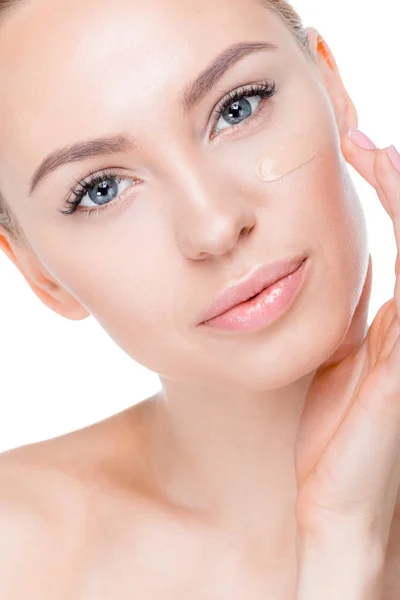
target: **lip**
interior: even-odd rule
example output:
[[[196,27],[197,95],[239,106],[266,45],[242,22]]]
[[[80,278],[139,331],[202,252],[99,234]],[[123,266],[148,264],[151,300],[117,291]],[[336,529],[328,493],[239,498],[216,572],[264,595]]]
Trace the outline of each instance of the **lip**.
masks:
[[[308,257],[303,255],[302,256],[264,265],[260,265],[253,269],[250,274],[243,279],[232,283],[221,292],[206,308],[201,317],[200,325],[201,324],[223,314],[238,305],[248,300],[276,282],[286,277],[297,270],[300,266]]]

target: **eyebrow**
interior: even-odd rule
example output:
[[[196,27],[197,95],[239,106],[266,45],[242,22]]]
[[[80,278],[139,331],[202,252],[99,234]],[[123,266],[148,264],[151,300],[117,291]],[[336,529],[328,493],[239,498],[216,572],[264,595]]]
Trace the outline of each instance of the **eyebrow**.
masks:
[[[93,156],[104,156],[120,152],[128,152],[137,147],[135,140],[128,134],[118,134],[113,136],[105,136],[76,143],[53,151],[48,155],[44,159],[34,173],[30,181],[29,196],[31,196],[41,180],[58,168],[68,163],[81,161]],[[196,79],[185,87],[181,100],[181,107],[185,115],[189,113],[211,90],[227,71],[231,67],[246,55],[259,51],[267,51],[277,50],[278,46],[270,42],[245,42],[237,43],[221,52],[196,78]]]

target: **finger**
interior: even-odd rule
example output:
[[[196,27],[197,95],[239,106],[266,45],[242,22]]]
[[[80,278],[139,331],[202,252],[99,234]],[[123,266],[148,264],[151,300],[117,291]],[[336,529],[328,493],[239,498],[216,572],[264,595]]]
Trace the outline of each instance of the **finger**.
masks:
[[[380,188],[384,197],[390,208],[390,215],[392,222],[397,252],[395,271],[396,277],[394,296],[398,318],[400,323],[400,278],[399,273],[400,257],[400,172],[397,171],[389,157],[387,149],[376,156],[375,164],[375,175],[380,184]]]
[[[379,185],[381,191],[390,205],[390,215],[396,227],[396,232],[398,229],[398,224],[400,220],[400,173],[394,167],[388,153],[388,148],[385,148],[377,154],[374,167],[375,177]]]
[[[383,153],[383,151],[377,148],[374,150],[369,150],[362,148],[359,146],[349,138],[348,133],[341,138],[341,147],[342,153],[345,159],[368,183],[374,187],[378,195],[382,205],[390,217],[392,217],[390,206],[381,188],[380,182],[377,178],[375,167],[375,161],[379,155]]]
[[[374,171],[374,164],[375,158],[380,149],[377,148],[373,149],[366,149],[361,147],[350,138],[347,132],[341,139],[341,149],[344,157],[360,174],[366,180],[374,187],[376,187],[378,183]]]
[[[400,174],[393,165],[388,155],[388,148],[369,150],[359,147],[347,134],[341,138],[341,145],[343,156],[357,171],[362,176],[374,187],[384,209],[392,220],[395,236],[397,251],[395,267],[396,282],[395,291],[395,297],[398,315],[400,316],[400,229],[398,213],[400,209],[400,202],[399,198],[400,190]]]
[[[381,150],[377,149],[373,150],[364,149],[356,145],[347,133],[341,139],[341,147],[344,158],[355,168],[360,175],[374,187],[381,203],[386,212],[392,220],[397,250],[395,269],[396,281],[394,295],[398,317],[400,321],[400,219],[399,215],[400,207],[400,174],[393,165],[388,155],[388,148]]]

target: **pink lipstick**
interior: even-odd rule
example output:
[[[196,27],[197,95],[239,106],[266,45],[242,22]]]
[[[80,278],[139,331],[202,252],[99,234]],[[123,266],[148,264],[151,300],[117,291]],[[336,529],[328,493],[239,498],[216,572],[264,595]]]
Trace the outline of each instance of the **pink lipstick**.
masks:
[[[263,266],[249,279],[237,285],[226,288],[208,308],[204,313],[201,325],[227,331],[256,331],[268,325],[280,317],[290,307],[301,288],[308,270],[309,259],[303,258]]]

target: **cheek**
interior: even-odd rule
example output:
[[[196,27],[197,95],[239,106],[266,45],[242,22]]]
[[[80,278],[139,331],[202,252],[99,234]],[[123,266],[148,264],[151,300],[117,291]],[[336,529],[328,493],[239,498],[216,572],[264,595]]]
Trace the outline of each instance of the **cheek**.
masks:
[[[301,214],[301,230],[308,235],[316,263],[316,281],[319,282],[320,307],[325,307],[325,315],[336,315],[337,322],[346,323],[353,313],[361,292],[369,258],[367,225],[363,208],[345,161],[335,148],[327,147],[311,167],[307,185],[301,190],[308,210]],[[335,319],[332,318],[333,328]]]
[[[278,180],[313,160],[318,155],[320,142],[311,130],[308,135],[306,134],[294,136],[275,144],[272,144],[264,150],[258,163],[256,171],[259,179],[265,182],[270,182]]]
[[[307,189],[309,196],[312,200],[314,217],[312,221],[316,236],[322,245],[331,242],[335,249],[337,257],[347,253],[346,263],[352,260],[352,254],[347,254],[352,249],[357,249],[365,240],[366,221],[361,202],[354,185],[344,159],[339,157],[335,151],[328,149],[320,155],[319,162],[314,165],[314,171],[308,182]]]
[[[88,310],[114,340],[134,358],[138,360],[151,358],[159,339],[170,338],[176,323],[178,302],[177,295],[182,286],[181,275],[176,267],[178,263],[171,236],[160,217],[146,209],[151,203],[136,204],[134,199],[131,207],[117,219],[97,219],[91,222],[89,218],[81,223],[72,225],[72,217],[67,226],[68,232],[44,226],[36,237],[35,251],[45,267],[64,289]],[[167,264],[169,268],[159,268]]]

